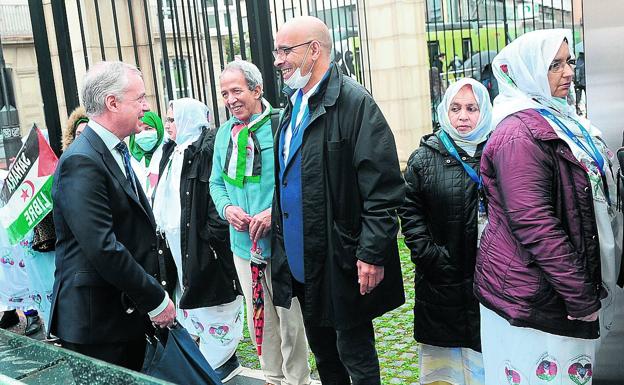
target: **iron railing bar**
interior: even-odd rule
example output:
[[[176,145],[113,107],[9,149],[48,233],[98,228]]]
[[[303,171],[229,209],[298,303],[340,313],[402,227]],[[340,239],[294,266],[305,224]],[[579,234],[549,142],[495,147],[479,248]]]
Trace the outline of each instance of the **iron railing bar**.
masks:
[[[117,0],[111,0],[112,12],[113,21],[115,34],[117,48],[118,58],[119,61],[123,61],[123,57],[121,47],[118,22],[117,17],[115,1]]]
[[[327,14],[325,6],[325,2],[324,0],[321,2],[322,6],[322,19],[325,24],[329,26],[327,22]],[[316,5],[318,9],[318,2]]]
[[[156,66],[153,48],[152,39],[151,26],[149,18],[150,18],[149,8],[147,2],[147,0],[143,0],[144,9],[146,25],[147,31],[148,45],[152,70],[152,75],[156,100],[157,107],[157,111],[161,110],[159,89],[158,84],[158,80],[156,70]]]
[[[220,63],[220,70],[224,70],[223,69],[225,65],[223,51],[223,45],[221,32],[219,12],[218,9],[218,0],[214,0],[214,9],[216,25],[218,47]]]
[[[190,60],[188,59],[190,52],[184,52],[184,48],[182,42],[182,31],[180,26],[179,13],[177,5],[177,0],[173,0],[174,7],[175,23],[175,28],[177,32],[178,45],[180,54],[180,58],[178,58],[178,69],[181,73],[181,77],[183,85],[183,96],[189,97],[189,80],[187,76],[187,69],[190,75]]]
[[[430,74],[433,66],[431,60],[432,56],[430,51],[429,38],[429,28],[430,30],[429,23],[429,0],[424,0],[425,12],[425,39],[427,46],[427,50],[428,66],[429,70],[428,73]],[[430,98],[432,105],[434,101],[432,93],[433,93],[433,86],[431,76],[429,76],[429,80]]]
[[[331,27],[329,24],[328,27],[329,28],[330,28],[332,35],[333,46],[336,47],[336,34],[332,12],[333,10],[333,1],[331,0],[329,0],[330,14]],[[335,47],[334,49],[334,54],[335,52]],[[333,57],[332,60],[334,59]]]
[[[173,61],[174,67],[173,79],[175,83],[173,85],[176,89],[184,87],[180,69],[181,65],[181,61],[180,57],[183,56],[181,52],[181,48],[178,44],[178,34],[176,31],[176,22],[174,12],[174,5],[173,0],[167,0],[169,10],[169,14],[171,22],[172,39],[174,47],[174,57]],[[178,98],[178,91],[174,90],[174,97],[170,100],[174,100]],[[179,91],[181,92],[181,96],[185,96],[183,91]],[[168,40],[165,39],[165,45]]]
[[[277,10],[276,0],[273,0],[273,13],[275,21],[275,26],[276,32],[278,29],[278,24],[279,26],[277,14],[278,13]]]
[[[203,99],[202,101],[208,106],[208,96],[206,91],[206,87],[205,72],[206,71],[205,64],[203,49],[201,42],[201,38],[206,39],[206,34],[201,32],[201,26],[198,14],[200,11],[197,5],[197,0],[193,0],[194,17],[197,34],[198,38],[196,42],[198,48],[199,56],[200,69],[201,79],[201,86],[200,88]]]
[[[573,1],[571,4],[571,19],[572,33],[573,43],[571,44],[574,44],[573,52],[575,53],[575,56],[577,56],[576,47],[576,42],[575,37],[576,39],[575,30],[576,32],[575,24],[575,20],[574,15],[575,15],[574,11],[575,9]]]
[[[486,40],[487,50],[491,52],[492,48],[490,45],[490,38],[489,27],[488,10],[487,3],[486,1],[484,9],[485,17],[485,26]],[[498,48],[495,52],[499,52]],[[488,55],[488,59],[490,59],[489,56],[489,52]]]
[[[354,51],[352,52],[353,56],[353,64],[355,72],[356,79],[361,82],[361,76],[359,76],[357,66],[358,68],[358,63],[356,60],[355,53],[356,55],[355,48],[355,39],[356,37],[354,35],[353,40]],[[352,27],[355,28],[355,20],[354,15],[357,11],[357,6],[353,4],[353,0],[349,0],[351,23]],[[359,23],[358,26],[358,32],[357,36],[360,40],[361,42],[360,36]]]
[[[241,0],[236,0],[236,6],[237,18],[239,37],[239,42],[241,53],[241,57],[243,60],[247,60],[246,49],[245,41],[244,32],[242,21],[242,12],[241,8],[240,3]]]
[[[464,43],[463,45],[464,38],[463,19],[462,8],[462,4],[460,1],[458,4],[457,16],[459,21],[459,27],[461,43],[461,59],[459,60],[463,59],[464,54],[463,49]],[[463,69],[463,65],[462,66],[462,75],[466,76],[465,75],[465,70]],[[458,75],[457,68],[455,69],[456,73],[456,77]],[[463,60],[461,63],[463,64]]]
[[[219,109],[217,101],[216,88],[214,69],[214,64],[212,52],[211,40],[210,27],[208,23],[207,0],[203,0],[203,4],[202,5],[204,10],[203,15],[203,22],[205,37],[206,50],[206,54],[208,62],[208,74],[210,79],[211,85],[210,89],[213,109],[213,113],[215,121],[215,126],[218,128],[220,125],[220,118]]]
[[[514,20],[514,41],[518,36],[518,31],[517,22],[518,18],[517,11],[517,7],[516,0],[513,0],[513,4]]]
[[[137,43],[136,38],[136,34],[134,17],[134,13],[132,7],[132,0],[127,0],[127,3],[129,14],[132,41],[133,43],[133,48],[135,63],[136,66],[139,67],[139,59]]]
[[[157,16],[159,28],[159,38],[162,52],[162,56],[163,66],[165,74],[165,84],[167,88],[167,97],[169,101],[173,100],[173,92],[170,69],[168,51],[166,33],[164,25],[163,3],[162,0],[156,0],[157,6]],[[159,111],[163,116],[166,111],[161,111],[159,108]]]
[[[498,53],[501,49],[500,44],[499,46],[498,27],[498,20],[499,22],[498,16],[498,12],[496,4],[496,1],[494,4],[494,15],[496,32],[497,38],[495,39],[496,45],[496,49]]]
[[[191,60],[191,47],[189,44],[189,33],[188,31],[189,27],[189,23],[187,22],[186,13],[184,5],[184,0],[180,0],[181,7],[183,19],[184,35],[184,39],[186,47],[186,51],[188,56],[188,68],[190,77],[189,81],[191,88],[191,92],[192,98],[196,99],[196,94],[195,90],[196,80],[194,83],[193,74],[193,64],[196,64],[196,58],[194,50],[194,46],[192,46],[193,50],[193,60]],[[191,32],[191,41],[193,40],[192,31]]]
[[[191,7],[191,0],[187,0],[188,21],[191,34],[191,42],[192,46],[195,69],[196,80],[197,86],[197,98],[202,100],[202,86],[200,78],[200,68],[199,64],[202,61],[198,61],[198,51],[197,47],[199,38],[200,38],[199,29],[196,23],[194,28],[194,18],[192,17],[191,10],[193,9],[196,14],[197,10]]]
[[[347,15],[348,12],[351,12],[351,7],[347,5],[346,0],[343,0],[344,20],[345,25],[345,29],[347,32],[346,40],[347,46],[347,50],[350,50],[349,43],[353,41],[353,37],[349,35],[350,28]],[[347,66],[345,58],[345,51],[343,48],[342,56],[343,54],[342,59],[345,66],[346,69],[348,67]]]
[[[477,26],[477,37],[479,44],[479,51],[481,52],[483,51],[481,43],[482,43],[481,36],[481,32],[480,17],[479,6],[477,2],[476,9],[476,22],[475,22]],[[491,62],[492,60],[491,55],[491,51],[489,45],[486,47],[487,57],[487,62],[491,67]],[[487,39],[487,27],[486,29],[486,41]],[[484,67],[483,64],[482,67]]]
[[[96,17],[96,22],[98,30],[98,32],[100,47],[101,57],[102,61],[106,61],[106,57],[103,38],[101,21],[100,16],[98,0],[94,0],[95,9]]]
[[[76,4],[78,13],[79,25],[81,34],[81,38],[83,51],[83,56],[85,64],[86,69],[88,70],[89,68],[89,63],[88,52],[86,42],[85,32],[83,19],[82,15],[81,4],[81,0],[76,0]]]
[[[360,44],[359,61],[360,65],[358,71],[358,79],[366,89],[366,82],[364,68],[364,59],[362,49],[362,43],[363,39],[362,26],[360,14],[360,9],[359,2],[360,1],[356,0],[356,11],[358,23],[358,36],[360,40]],[[355,51],[354,54],[355,56]]]
[[[457,50],[456,49],[455,35],[455,31],[451,29],[451,44],[453,53],[452,54],[450,58],[448,54],[447,56],[447,60],[450,60],[453,65],[454,77],[455,78],[457,69],[455,65],[455,58]],[[451,20],[451,23],[455,23],[455,19],[457,15],[454,14],[453,9],[453,4],[451,4],[449,8],[449,16]],[[448,72],[449,67],[447,67],[447,80],[449,75],[449,70]],[[444,32],[446,37],[446,29]],[[446,39],[445,40],[445,45],[446,43]],[[461,31],[460,34],[461,36]]]
[[[228,57],[228,62],[233,61],[235,57],[234,47],[234,43],[233,41],[234,39],[232,27],[232,20],[231,16],[230,7],[227,3],[227,0],[225,2],[225,4],[227,21],[228,35],[229,39],[229,50],[230,54]]]
[[[522,20],[523,30],[523,34],[526,33],[527,24],[526,11],[526,10],[523,2],[522,13]]]
[[[535,0],[531,0],[532,4],[533,14],[532,20],[532,24],[533,32],[536,28],[536,24],[535,9]],[[542,7],[540,5],[540,13],[544,12],[543,11]]]
[[[367,1],[363,0],[363,5],[364,17],[366,40],[367,48],[366,53],[367,51],[368,72],[369,76],[369,90],[371,94],[373,94],[372,79],[371,63],[370,59],[369,48],[370,48],[368,44],[369,40],[368,31],[367,14],[366,7],[366,2]]]

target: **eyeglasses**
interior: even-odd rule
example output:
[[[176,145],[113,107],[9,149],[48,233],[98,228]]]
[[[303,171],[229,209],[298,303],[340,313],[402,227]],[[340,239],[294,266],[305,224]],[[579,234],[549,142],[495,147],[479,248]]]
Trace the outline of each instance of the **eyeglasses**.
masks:
[[[549,71],[555,73],[559,73],[563,71],[565,67],[566,64],[570,66],[573,71],[576,65],[576,59],[569,59],[565,61],[560,61],[558,60],[553,62],[549,67]]]
[[[174,123],[174,118],[167,117],[165,120],[167,123]]]
[[[285,47],[276,49],[272,51],[273,55],[275,59],[280,58],[286,58],[286,56],[292,52],[295,48],[305,45],[312,44],[313,40],[306,42],[296,45],[289,47]]]

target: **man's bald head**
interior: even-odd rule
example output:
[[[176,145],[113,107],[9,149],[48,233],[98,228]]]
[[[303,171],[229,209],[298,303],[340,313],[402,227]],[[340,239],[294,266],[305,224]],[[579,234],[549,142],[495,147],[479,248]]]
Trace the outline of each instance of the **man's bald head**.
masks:
[[[332,46],[332,39],[328,27],[323,21],[316,17],[312,16],[299,16],[289,20],[279,29],[278,34],[290,34],[294,33],[302,37],[302,41],[318,41],[323,48],[323,52],[329,59]]]
[[[275,38],[275,56],[274,65],[281,71],[285,84],[292,88],[300,88],[305,93],[321,80],[330,68],[332,44],[328,28],[320,19],[309,16],[302,16],[291,19],[279,28]]]

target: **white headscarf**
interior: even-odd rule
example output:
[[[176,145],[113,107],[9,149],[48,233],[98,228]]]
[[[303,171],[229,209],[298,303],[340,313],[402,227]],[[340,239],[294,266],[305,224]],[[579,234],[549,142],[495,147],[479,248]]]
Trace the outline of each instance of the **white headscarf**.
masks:
[[[197,100],[190,98],[182,98],[170,102],[169,105],[172,108],[177,131],[175,140],[178,146],[183,145],[190,141],[189,144],[198,139],[201,134],[203,127],[209,127],[208,117],[209,113],[208,107],[203,103]]]
[[[491,122],[492,118],[492,107],[487,89],[479,82],[471,78],[463,78],[452,84],[446,91],[442,100],[437,108],[437,114],[441,129],[447,133],[455,142],[459,146],[472,156],[474,155],[477,145],[485,141],[494,127]],[[471,131],[467,133],[460,133],[456,128],[452,126],[449,118],[448,113],[450,107],[453,99],[463,86],[470,85],[480,110],[480,115],[476,127]]]
[[[153,212],[159,231],[164,231],[171,238],[171,234],[179,232],[181,215],[180,194],[180,183],[185,149],[199,138],[204,127],[209,127],[208,117],[209,113],[208,107],[200,101],[189,98],[183,98],[169,102],[169,105],[173,111],[176,128],[176,146],[160,178],[155,195]]]
[[[499,94],[494,100],[493,117],[494,126],[513,113],[526,109],[539,109],[546,108],[556,115],[577,121],[587,128],[592,136],[600,136],[599,130],[591,126],[588,120],[577,115],[575,106],[568,104],[567,99],[552,97],[548,77],[549,68],[557,53],[566,38],[570,49],[570,55],[573,56],[572,48],[573,42],[571,31],[566,29],[548,29],[529,32],[521,36],[502,49],[493,61],[493,71],[498,82]],[[580,131],[576,125],[569,125],[573,132]]]

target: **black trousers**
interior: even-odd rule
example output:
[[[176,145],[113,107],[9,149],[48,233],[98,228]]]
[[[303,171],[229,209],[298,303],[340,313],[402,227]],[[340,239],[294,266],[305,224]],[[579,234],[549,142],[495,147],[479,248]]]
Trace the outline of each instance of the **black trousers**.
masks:
[[[141,371],[143,364],[145,355],[146,339],[120,343],[94,344],[79,344],[61,341],[61,346],[65,348],[84,355],[91,357],[113,364],[137,371]]]
[[[331,327],[323,327],[312,325],[304,320],[304,324],[308,341],[315,358],[320,378],[323,385],[381,385],[379,363],[375,345],[375,339],[372,321],[367,321],[356,327],[346,330],[338,330]],[[297,297],[303,310],[305,304],[304,285],[293,279],[293,295]]]

